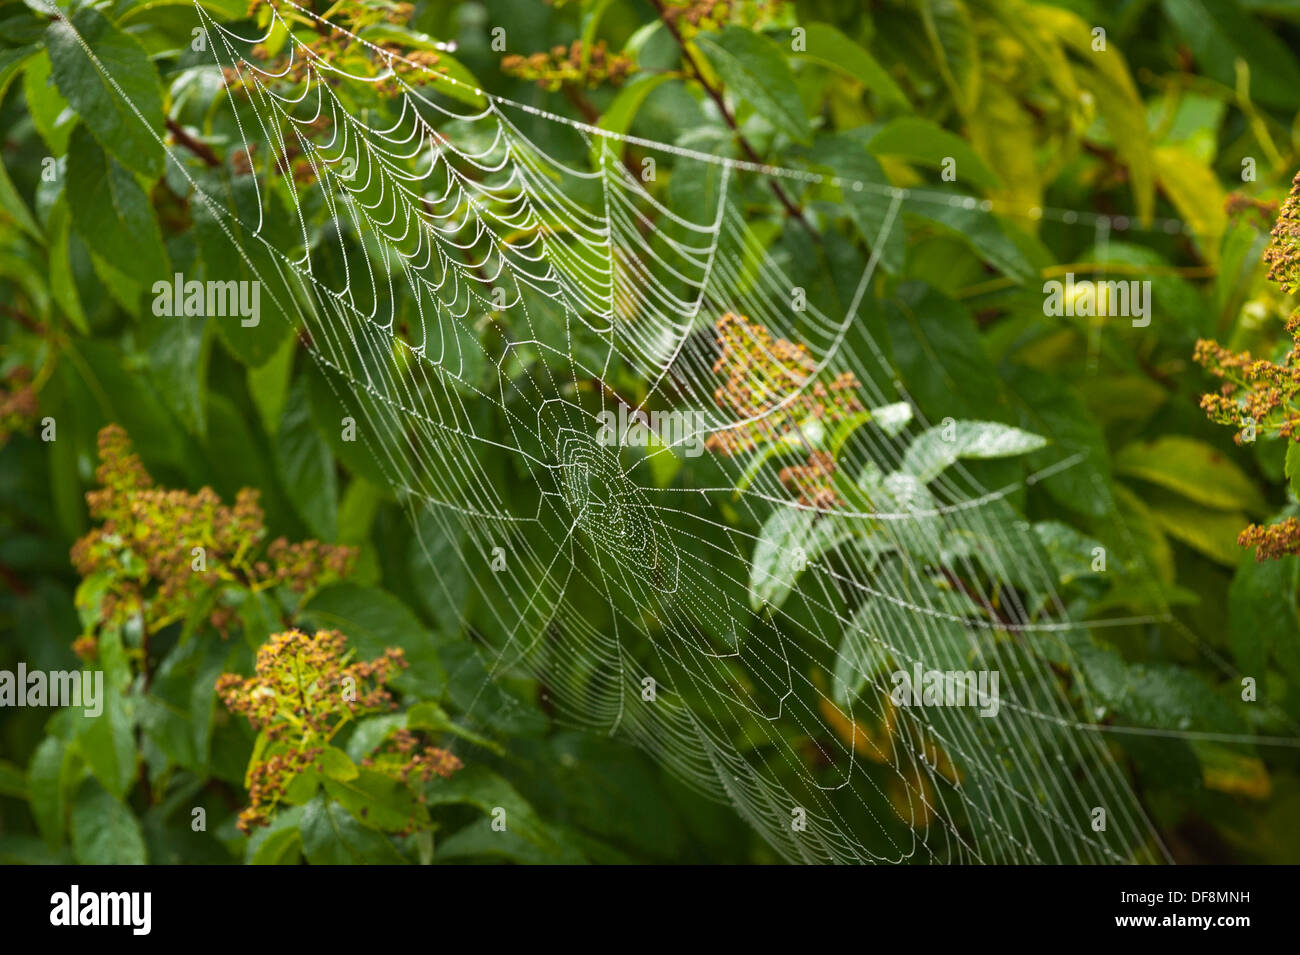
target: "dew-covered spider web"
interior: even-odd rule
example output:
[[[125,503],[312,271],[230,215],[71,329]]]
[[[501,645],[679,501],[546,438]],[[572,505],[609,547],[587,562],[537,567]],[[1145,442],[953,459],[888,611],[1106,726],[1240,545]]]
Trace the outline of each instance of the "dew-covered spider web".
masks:
[[[199,207],[229,238],[276,320],[293,321],[358,442],[409,511],[428,569],[418,585],[478,647],[492,677],[524,673],[538,680],[557,720],[631,741],[704,796],[729,804],[786,860],[812,862],[1128,862],[1168,858],[1096,719],[1105,711],[1078,662],[1091,628],[1130,621],[1080,620],[1062,595],[1059,559],[1008,501],[1027,482],[1048,481],[1079,463],[1067,452],[1004,487],[982,487],[963,461],[997,453],[961,437],[963,394],[951,394],[953,423],[926,420],[879,342],[876,279],[910,202],[970,210],[981,201],[964,195],[902,190],[820,169],[771,168],[732,158],[722,139],[664,143],[610,132],[489,94],[280,0],[265,34],[222,25],[196,7],[220,76],[213,122],[237,160],[228,180],[187,168]],[[871,255],[832,263],[836,289],[803,289],[794,260],[773,242],[774,222],[749,213],[774,182],[863,194]],[[986,705],[896,705],[892,672],[997,672],[996,713]],[[348,37],[348,56],[321,57],[311,45],[318,36]],[[658,159],[667,190],[644,180],[644,157]],[[281,20],[282,10],[317,25],[314,35]],[[621,429],[654,411],[659,427]]]

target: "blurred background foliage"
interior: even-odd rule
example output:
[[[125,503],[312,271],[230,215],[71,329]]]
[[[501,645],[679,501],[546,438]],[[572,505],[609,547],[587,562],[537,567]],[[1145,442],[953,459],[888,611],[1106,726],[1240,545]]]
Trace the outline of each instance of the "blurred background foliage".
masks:
[[[87,728],[64,713],[17,707],[0,712],[0,858],[13,862],[778,861],[731,810],[696,796],[631,746],[565,727],[534,680],[491,681],[470,632],[481,608],[445,606],[424,584],[434,571],[372,461],[337,437],[338,410],[287,323],[265,320],[255,336],[233,335],[231,322],[156,318],[140,303],[154,275],[226,273],[232,255],[152,139],[93,72],[57,17],[69,16],[186,165],[218,182],[242,161],[217,115],[220,75],[191,43],[196,17],[190,0],[64,4],[0,1],[0,375],[0,623],[0,668],[105,670],[109,716]],[[1077,553],[1086,541],[1135,556],[1103,576],[1061,560],[1061,587],[1078,617],[1173,614],[1173,620],[1107,629],[1091,656],[1109,708],[1095,718],[1174,734],[1113,737],[1113,751],[1178,861],[1300,860],[1300,760],[1295,749],[1179,736],[1200,728],[1295,739],[1300,710],[1299,556],[1259,563],[1235,541],[1242,527],[1294,511],[1282,439],[1237,444],[1198,407],[1217,383],[1191,360],[1198,338],[1275,359],[1292,347],[1283,325],[1295,302],[1266,279],[1260,256],[1300,155],[1300,4],[1278,0],[1134,0],[1116,3],[931,0],[715,2],[711,0],[497,0],[478,2],[339,0],[319,13],[410,52],[455,40],[433,63],[494,93],[646,139],[885,184],[945,188],[944,159],[957,159],[956,189],[990,201],[969,211],[914,205],[880,250],[881,272],[865,322],[931,421],[952,411],[1046,436],[1054,447],[970,467],[987,487],[1002,487],[1073,452],[1087,452],[1079,465],[1010,499],[1052,548]],[[217,698],[219,674],[253,675],[256,649],[289,626],[342,631],[360,662],[400,647],[411,666],[384,671],[389,701],[348,715],[289,777],[282,810],[249,837],[238,826],[256,766],[275,744]],[[785,269],[814,295],[835,296],[860,269],[881,214],[870,197],[813,186],[745,192],[745,218]],[[103,509],[85,496],[99,487],[171,489],[158,519],[198,521],[227,548],[213,585],[177,595],[149,565],[146,539],[125,559]],[[1156,320],[1147,329],[1102,319],[1045,317],[1041,283],[1068,273],[1152,279]],[[199,0],[221,22],[264,23],[256,2]],[[538,117],[521,128],[543,150],[572,155],[574,142]],[[431,780],[402,774],[420,748],[459,755]],[[689,203],[691,184],[664,157],[656,190]],[[148,473],[140,485],[101,471],[101,429],[108,423],[110,461]],[[1109,232],[1041,210],[1084,210],[1111,217]],[[1257,675],[1262,706],[1242,703],[1238,673]],[[493,839],[491,809],[504,805],[517,825]],[[207,807],[206,828],[191,825],[195,805]]]

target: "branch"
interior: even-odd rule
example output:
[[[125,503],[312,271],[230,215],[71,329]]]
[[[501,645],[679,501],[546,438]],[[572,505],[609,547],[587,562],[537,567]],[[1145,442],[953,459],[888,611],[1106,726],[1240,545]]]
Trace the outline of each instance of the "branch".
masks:
[[[741,133],[733,115],[727,107],[720,92],[705,81],[703,72],[681,35],[676,25],[667,16],[661,0],[650,0],[660,19],[678,44],[688,65],[694,73],[697,80],[715,104],[749,160],[762,166],[763,160]],[[816,233],[803,214],[776,180],[768,178],[769,185],[788,213],[797,220],[815,237]]]
[[[166,120],[166,127],[176,142],[198,157],[209,167],[219,167],[222,162],[210,146],[194,138],[178,123],[169,116]]]

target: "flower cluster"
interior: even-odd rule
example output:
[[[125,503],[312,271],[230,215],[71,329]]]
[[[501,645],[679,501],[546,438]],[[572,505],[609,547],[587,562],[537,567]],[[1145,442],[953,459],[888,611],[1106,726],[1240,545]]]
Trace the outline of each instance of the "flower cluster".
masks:
[[[1252,215],[1256,217],[1255,224],[1266,230],[1276,219],[1278,212],[1278,203],[1274,200],[1263,200],[1251,197],[1239,192],[1231,192],[1224,203],[1224,211],[1231,219],[1244,219]]]
[[[1263,260],[1269,265],[1268,277],[1277,284],[1284,293],[1293,293],[1300,285],[1300,172],[1295,177],[1289,194],[1282,205],[1271,233],[1271,241],[1263,256]]]
[[[1300,310],[1296,310],[1284,326],[1292,341],[1278,361],[1254,357],[1248,352],[1236,353],[1212,340],[1198,340],[1193,358],[1223,383],[1217,392],[1203,395],[1199,404],[1213,422],[1239,429],[1233,439],[1239,446],[1259,435],[1300,442],[1300,324]],[[1294,293],[1300,286],[1300,172],[1278,213],[1263,260],[1268,266],[1268,277],[1286,294]],[[1300,553],[1300,525],[1294,517],[1273,526],[1249,525],[1237,538],[1241,547],[1255,547],[1258,561]],[[1263,203],[1243,199],[1229,201],[1229,214],[1248,210],[1263,215],[1269,207]]]
[[[427,743],[422,743],[411,730],[400,728],[376,750],[375,754],[362,760],[363,767],[377,769],[408,783],[414,780],[429,782],[436,776],[446,779],[463,766],[459,758],[447,750]],[[421,794],[418,798],[423,802],[425,797]]]
[[[684,40],[688,40],[699,33],[718,30],[732,24],[758,30],[778,20],[784,12],[785,0],[668,0],[663,9],[663,18],[675,27]]]
[[[817,365],[805,345],[774,337],[766,327],[729,312],[716,322],[721,352],[712,370],[726,376],[726,382],[714,392],[715,402],[741,425],[712,434],[706,441],[707,448],[728,456],[744,453],[768,442],[810,443],[812,432],[823,433],[826,428],[864,410],[857,392],[859,383],[853,373],[844,372],[828,382],[816,381]],[[787,487],[797,492],[801,502],[823,508],[833,507],[839,501],[830,483],[836,466],[829,455],[812,450],[806,466],[783,469],[780,478]]]
[[[1256,547],[1256,560],[1276,559],[1295,554],[1300,554],[1300,520],[1294,517],[1290,517],[1274,525],[1263,526],[1252,524],[1242,531],[1238,538],[1238,545],[1244,547]]]
[[[585,67],[583,63],[584,46],[581,40],[575,40],[567,47],[559,44],[548,52],[540,52],[525,56],[513,54],[503,57],[500,66],[504,73],[523,79],[536,81],[538,85],[549,91],[556,91],[566,85],[594,87],[606,82],[616,85],[622,83],[634,69],[635,64],[630,56],[623,54],[609,54],[603,40],[591,46]]]
[[[842,500],[832,486],[832,480],[837,468],[834,457],[826,451],[814,451],[809,457],[806,465],[785,466],[779,473],[778,478],[785,487],[795,493],[800,504],[822,510],[830,510],[843,504]]]
[[[390,648],[376,661],[353,661],[344,636],[336,631],[321,631],[311,635],[296,630],[273,634],[257,653],[253,677],[224,673],[217,681],[216,692],[228,708],[247,717],[254,728],[265,734],[266,745],[248,770],[249,806],[240,814],[238,826],[245,833],[265,823],[295,777],[312,768],[341,727],[363,716],[391,711],[397,707],[384,684],[398,671],[408,665],[400,648]]]
[[[193,605],[224,585],[258,591],[277,585],[302,595],[349,573],[356,549],[310,541],[291,543],[281,537],[263,548],[266,530],[256,490],[242,489],[230,508],[207,486],[195,492],[157,488],[133,450],[125,430],[110,424],[99,433],[98,489],[86,494],[90,515],[101,523],[74,544],[70,558],[79,575],[97,582],[93,592],[98,600],[96,623],[100,626],[120,626],[132,617],[140,617],[148,634],[188,616]],[[211,625],[224,632],[230,621],[228,610],[219,606],[212,611]],[[78,640],[79,651],[93,654],[94,642]]]
[[[0,382],[0,446],[7,442],[11,435],[24,430],[36,419],[38,412],[38,400],[36,391],[32,384],[31,370],[27,366],[19,365],[14,367]]]
[[[1252,357],[1249,352],[1235,353],[1211,340],[1198,340],[1193,358],[1213,374],[1224,381],[1218,393],[1203,394],[1200,405],[1214,422],[1240,429],[1234,440],[1240,444],[1249,437],[1244,431],[1252,424],[1256,433],[1273,434],[1293,440],[1300,440],[1300,411],[1293,400],[1300,391],[1300,311],[1285,325],[1294,342],[1280,363]]]

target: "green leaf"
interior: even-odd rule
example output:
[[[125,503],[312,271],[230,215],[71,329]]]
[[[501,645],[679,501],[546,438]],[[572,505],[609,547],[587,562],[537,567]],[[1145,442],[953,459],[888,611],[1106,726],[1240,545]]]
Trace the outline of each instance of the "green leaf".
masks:
[[[275,445],[276,462],[279,474],[287,488],[291,489],[294,505],[315,537],[331,542],[337,537],[338,493],[337,473],[332,451],[312,420],[307,380],[300,377],[293,384],[281,421]]]
[[[889,156],[936,169],[941,168],[948,157],[956,161],[957,181],[986,189],[996,189],[1002,185],[1000,178],[985,163],[972,146],[959,136],[942,128],[929,120],[913,116],[895,118],[878,130],[867,143],[868,150],[877,157]]]
[[[1300,618],[1297,613],[1297,587],[1300,582],[1300,558],[1290,556],[1275,560],[1257,561],[1252,551],[1246,551],[1237,567],[1228,593],[1232,651],[1242,674],[1261,680],[1269,653],[1276,642],[1284,641],[1300,642]]]
[[[49,239],[49,268],[51,295],[76,330],[84,335],[90,334],[90,326],[82,306],[71,268],[69,253],[71,218],[65,199],[60,199],[51,210],[47,223]]]
[[[1224,207],[1226,195],[1213,170],[1182,148],[1174,146],[1161,146],[1153,151],[1157,179],[1161,189],[1168,197],[1181,217],[1193,230],[1199,240],[1199,246],[1207,259],[1212,263],[1217,260],[1220,238],[1227,227],[1227,216]]]
[[[271,253],[259,238],[248,235],[239,220],[221,215],[220,208],[211,208],[205,201],[191,203],[196,238],[202,263],[204,282],[240,282],[251,291],[253,283],[258,283],[257,324],[244,324],[253,318],[236,315],[210,316],[220,337],[232,355],[242,363],[253,368],[260,367],[276,356],[285,341],[291,337],[296,320],[296,299],[291,287],[288,267]],[[240,177],[241,181],[229,185],[227,211],[250,203],[251,177]],[[275,204],[268,202],[268,217],[277,211]]]
[[[130,679],[130,672],[119,630],[101,630],[99,641],[99,655],[104,674],[102,712],[96,717],[83,717],[79,712],[77,740],[83,757],[97,779],[113,796],[124,797],[136,781],[137,759],[134,710],[124,691]]]
[[[1022,425],[1050,440],[1050,447],[1031,456],[1027,463],[1033,471],[1040,471],[1077,456],[1073,463],[1049,474],[1040,485],[1058,503],[1092,517],[1102,517],[1110,513],[1115,505],[1112,491],[1109,452],[1104,433],[1073,387],[1058,376],[1022,366],[1011,366],[1001,377],[1019,400],[1019,418]]]
[[[883,102],[912,109],[906,96],[886,71],[870,53],[831,24],[814,22],[805,26],[805,50],[793,52],[795,57],[808,60],[850,76],[881,97]]]
[[[970,114],[979,100],[981,76],[979,58],[978,35],[966,5],[960,0],[916,0],[926,35],[944,81],[962,113]]]
[[[1042,521],[1034,524],[1033,529],[1057,572],[1057,582],[1065,586],[1082,577],[1094,576],[1097,572],[1092,569],[1094,550],[1101,546],[1098,542],[1085,536],[1073,527],[1058,521]]]
[[[343,808],[324,796],[318,796],[304,807],[300,827],[303,853],[312,865],[395,864],[406,864],[407,860],[397,851],[388,837],[374,830],[363,827]]]
[[[127,805],[104,789],[93,779],[87,779],[78,790],[73,804],[71,821],[73,852],[78,863],[96,865],[120,865],[145,864],[147,860],[144,838],[139,823]]]
[[[382,589],[350,583],[338,583],[323,589],[310,599],[302,612],[323,629],[336,629],[345,634],[362,659],[378,658],[389,647],[402,647],[411,666],[391,679],[391,684],[403,692],[427,698],[440,696],[446,684],[446,675],[437,653],[433,635],[403,603]]]
[[[1232,567],[1238,564],[1242,550],[1236,543],[1239,532],[1249,523],[1246,515],[1237,511],[1206,511],[1204,507],[1173,495],[1154,492],[1147,500],[1151,514],[1166,533],[1219,563]]]
[[[478,109],[483,109],[488,103],[474,74],[462,63],[448,53],[445,46],[440,48],[437,40],[427,34],[396,23],[381,22],[365,28],[357,35],[370,42],[380,44],[396,44],[401,48],[437,52],[436,72],[457,82],[431,82],[430,88],[440,94],[460,101]]]
[[[919,660],[925,669],[956,670],[968,668],[976,647],[961,618],[972,615],[982,616],[982,611],[963,594],[940,589],[906,561],[892,560],[875,572],[872,587],[878,592],[857,609],[847,625],[835,670],[834,701],[847,707],[890,662],[908,670]]]
[[[0,162],[0,225],[12,225],[29,235],[39,243],[44,243],[45,239],[39,227],[19,195],[4,165]]]
[[[759,33],[737,26],[729,26],[718,34],[700,34],[694,40],[728,89],[751,106],[772,125],[795,141],[804,144],[811,143],[811,129],[798,93],[794,78],[779,47]]]
[[[452,721],[443,709],[434,702],[425,701],[417,704],[410,709],[406,716],[406,727],[412,729],[421,729],[436,732],[445,732],[481,746],[499,755],[504,755],[504,748],[497,742],[473,732]]]
[[[10,84],[29,59],[40,51],[40,45],[33,43],[23,46],[6,49],[0,49],[0,99],[2,99]]]
[[[896,212],[887,232],[885,228],[895,201],[888,191],[893,188],[878,160],[856,139],[842,135],[819,134],[812,149],[807,151],[804,161],[823,168],[827,174],[863,183],[862,189],[847,185],[841,189],[843,202],[860,234],[873,252],[878,251],[880,266],[895,275],[902,270],[906,254],[906,231],[902,217]]]
[[[64,841],[66,830],[67,804],[64,774],[71,754],[66,744],[59,738],[51,736],[45,738],[36,748],[28,768],[27,781],[30,808],[43,838],[51,850],[56,850]]]
[[[749,586],[751,607],[757,611],[765,605],[778,609],[791,593],[799,576],[810,563],[853,535],[852,525],[832,515],[806,508],[783,508],[774,511],[760,530],[752,559]]]
[[[71,20],[56,19],[47,29],[47,46],[55,81],[60,91],[107,151],[127,168],[153,179],[163,172],[164,151],[160,137],[164,128],[163,104],[158,74],[143,47],[132,37],[119,30],[94,8],[84,6]]]
[[[294,357],[298,343],[296,338],[287,337],[273,357],[260,367],[248,368],[246,376],[250,397],[256,407],[265,433],[269,435],[277,433],[288,397],[294,364]]]
[[[318,771],[329,779],[344,782],[357,779],[360,772],[348,754],[336,747],[326,745],[317,758],[316,766]]]
[[[905,200],[904,209],[908,215],[936,223],[965,243],[983,260],[1021,285],[1036,279],[1038,273],[1019,246],[1007,234],[996,216],[975,204],[971,198],[952,195],[944,200],[931,195],[911,195]]]
[[[1267,509],[1262,496],[1248,476],[1225,455],[1206,444],[1184,436],[1166,435],[1155,439],[1128,444],[1115,455],[1114,464],[1117,473],[1142,479],[1175,492],[1190,500],[1211,508],[1241,510],[1259,514]]]
[[[1154,209],[1154,172],[1146,110],[1121,52],[1111,43],[1105,50],[1093,51],[1092,27],[1074,12],[1046,4],[1025,4],[1025,12],[1048,33],[1056,36],[1077,58],[1072,62],[1078,83],[1093,96],[1116,150],[1127,165],[1136,208],[1140,218],[1149,219]]]
[[[386,832],[399,832],[414,824],[422,825],[427,823],[427,812],[404,783],[377,771],[362,768],[351,779],[324,778],[323,783],[326,792],[335,798],[364,826]]]
[[[541,847],[557,852],[562,851],[561,847],[527,802],[509,782],[482,764],[471,764],[456,772],[448,779],[436,779],[426,787],[426,799],[429,806],[456,804],[473,805],[489,816],[497,809],[504,810],[505,831],[514,833]]]
[[[930,482],[959,459],[986,459],[1016,456],[1040,449],[1048,443],[1043,437],[1009,426],[993,422],[973,421],[957,421],[947,425],[935,426],[918,435],[906,451],[900,469],[923,482]]]
[[[22,768],[7,760],[0,760],[0,795],[7,796],[27,801],[29,795],[28,790],[27,775]]]
[[[38,132],[49,148],[52,155],[59,156],[66,152],[70,135],[75,121],[72,113],[60,120],[69,105],[53,81],[51,63],[47,52],[43,51],[28,64],[24,74],[24,95],[28,112]]]
[[[933,420],[940,420],[957,412],[979,419],[995,419],[1003,416],[1003,403],[999,388],[999,376],[987,355],[973,318],[966,308],[924,283],[908,282],[899,286],[896,297],[886,303],[885,310],[889,342],[899,377],[907,383],[911,395],[922,412]]]
[[[1217,732],[1231,732],[1242,729],[1242,719],[1195,674],[1172,665],[1127,664],[1115,651],[1103,647],[1087,646],[1078,650],[1078,675],[1104,706],[1115,711],[1133,725],[1181,731],[1198,730]]]
[[[72,136],[69,148],[66,192],[73,225],[93,250],[124,275],[143,285],[170,278],[170,269],[158,226],[148,197],[130,172],[105,153],[84,127],[78,127]],[[122,235],[130,235],[130,241],[120,241]]]
[[[302,847],[299,827],[304,813],[304,807],[295,806],[279,809],[268,826],[258,828],[249,836],[245,857],[248,864],[257,865],[292,865],[298,862]]]
[[[675,78],[669,73],[643,74],[637,75],[622,87],[601,117],[598,126],[618,135],[626,134],[630,129],[635,116],[651,92],[667,81]],[[600,166],[602,153],[606,147],[613,154],[620,152],[618,140],[609,137],[595,136],[592,145],[592,165]]]
[[[206,402],[208,359],[211,352],[212,338],[207,320],[201,317],[180,317],[158,316],[148,313],[139,318],[143,343],[147,350],[149,377],[162,398],[177,417],[184,422],[190,431],[202,437],[206,432]]]
[[[1300,106],[1300,70],[1293,54],[1279,36],[1265,27],[1233,0],[1161,0],[1164,14],[1190,49],[1201,71],[1230,88],[1235,88],[1235,61],[1244,60],[1250,67],[1252,99],[1265,105],[1293,110]]]
[[[1285,459],[1285,473],[1291,493],[1296,499],[1300,501],[1300,442],[1288,441]]]

